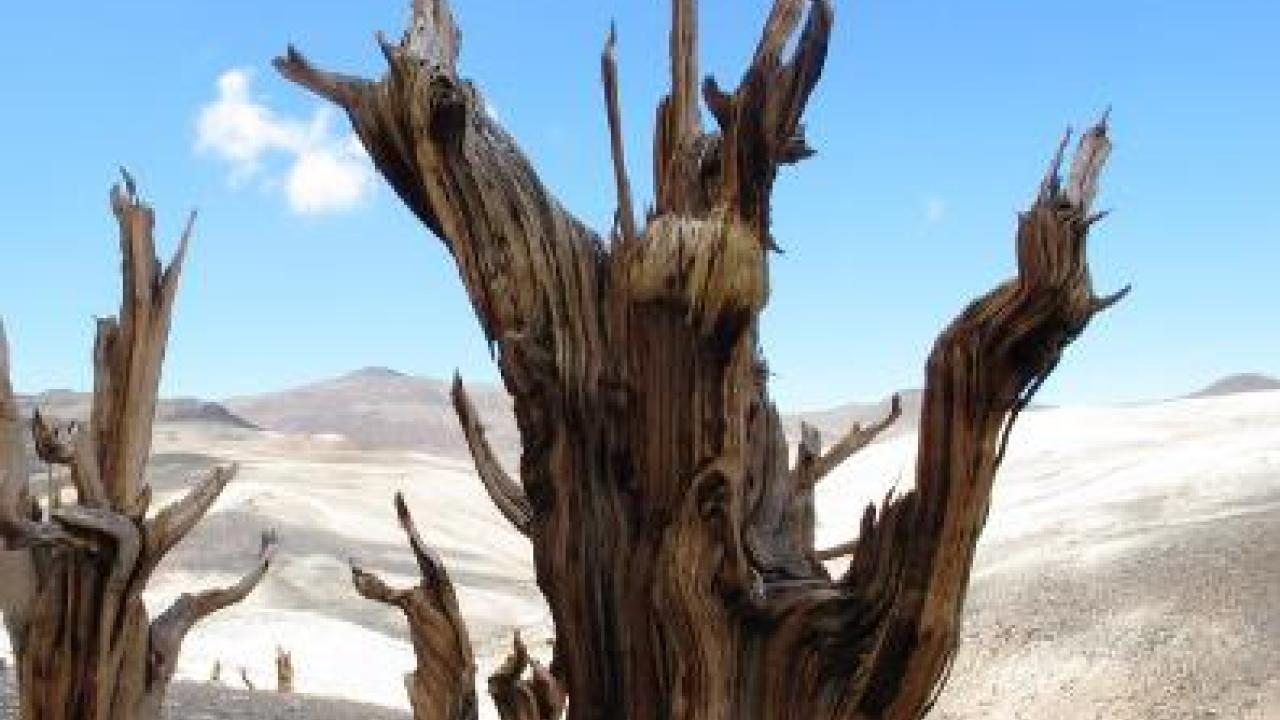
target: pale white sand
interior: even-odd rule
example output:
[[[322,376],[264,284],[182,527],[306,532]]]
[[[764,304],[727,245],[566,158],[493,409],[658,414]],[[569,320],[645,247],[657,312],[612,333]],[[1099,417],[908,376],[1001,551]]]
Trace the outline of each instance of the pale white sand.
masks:
[[[1052,409],[1026,414],[1015,433],[979,550],[961,654],[937,714],[945,718],[1152,717],[1280,717],[1280,686],[1273,674],[1280,655],[1280,391],[1125,407]],[[479,687],[506,651],[512,628],[520,627],[545,659],[550,619],[533,580],[528,545],[493,509],[466,462],[407,452],[359,450],[333,437],[309,437],[187,423],[163,425],[157,435],[154,471],[162,502],[201,466],[217,459],[240,461],[242,471],[208,518],[160,571],[148,602],[157,609],[191,585],[231,579],[250,563],[261,527],[275,525],[283,537],[280,562],[251,600],[202,624],[188,637],[178,671],[182,678],[203,682],[217,660],[230,681],[242,665],[260,687],[273,685],[275,645],[293,652],[299,691],[406,708],[401,676],[414,665],[405,629],[397,613],[358,598],[350,588],[345,559],[354,555],[395,582],[415,582],[413,562],[393,517],[392,494],[403,489],[427,539],[441,550],[456,583],[480,661]],[[849,539],[866,502],[881,499],[889,487],[911,485],[915,435],[908,432],[873,445],[827,480],[818,492],[819,546]]]

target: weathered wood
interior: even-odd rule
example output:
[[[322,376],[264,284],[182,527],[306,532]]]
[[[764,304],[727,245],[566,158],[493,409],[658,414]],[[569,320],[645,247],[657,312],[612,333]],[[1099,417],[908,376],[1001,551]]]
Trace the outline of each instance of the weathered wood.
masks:
[[[846,434],[824,453],[821,452],[821,437],[816,428],[802,422],[802,440],[798,449],[798,458],[792,472],[793,482],[811,489],[838,466],[872,442],[900,418],[902,412],[900,395],[895,394],[890,401],[890,409],[885,418],[865,428],[855,422]]]
[[[618,206],[617,211],[617,223],[620,236],[623,241],[632,242],[636,240],[637,234],[631,190],[626,164],[622,131],[622,123],[619,96],[616,51],[616,28],[612,24],[601,59],[602,80],[610,138]]]
[[[123,186],[113,188],[110,203],[119,223],[123,286],[119,319],[99,319],[94,351],[95,375],[90,421],[62,428],[38,414],[31,425],[39,456],[52,465],[68,465],[77,493],[76,504],[59,507],[52,502],[49,520],[39,523],[31,515],[16,409],[9,383],[7,346],[0,355],[0,534],[8,547],[26,554],[26,562],[11,565],[17,575],[0,578],[6,586],[25,588],[25,597],[4,611],[17,666],[21,720],[151,720],[158,717],[184,635],[196,621],[245,597],[263,577],[275,547],[274,533],[266,535],[256,568],[233,587],[184,595],[152,624],[142,598],[148,579],[165,554],[189,531],[212,504],[232,473],[220,468],[184,498],[147,521],[152,492],[144,477],[157,395],[171,315],[194,216],[189,219],[172,262],[165,268],[155,258],[152,209],[138,198],[132,178],[125,174]]]
[[[556,720],[562,716],[566,703],[566,697],[557,680],[546,667],[530,654],[518,631],[513,636],[513,649],[505,661],[489,678],[488,689],[500,717],[504,720]]]
[[[469,638],[448,573],[436,553],[422,540],[402,496],[397,492],[395,503],[398,519],[407,536],[421,575],[420,584],[408,589],[394,590],[378,577],[352,562],[351,569],[353,583],[358,593],[368,599],[396,607],[403,612],[408,623],[418,667],[404,678],[415,720],[474,720],[478,715],[474,684],[475,667]]]
[[[276,653],[276,658],[277,692],[284,694],[291,694],[295,691],[294,674],[294,670],[291,653],[283,649],[283,647],[277,646]]]
[[[569,718],[644,720],[910,718],[926,713],[954,650],[973,547],[985,516],[1003,437],[1066,346],[1110,300],[1092,296],[1083,249],[1107,141],[1103,123],[1085,135],[1064,190],[1055,164],[1038,199],[1018,223],[1018,276],[972,304],[940,337],[929,359],[915,489],[866,510],[846,572],[832,579],[813,545],[813,486],[894,419],[849,434],[824,456],[811,439],[797,467],[788,467],[787,447],[759,351],[758,317],[769,295],[770,197],[778,170],[810,155],[801,118],[823,68],[834,15],[829,0],[776,0],[746,72],[732,91],[707,78],[701,93],[718,128],[702,130],[696,103],[696,2],[672,0],[671,91],[659,104],[654,144],[654,208],[632,240],[619,217],[621,241],[605,246],[551,197],[513,141],[484,110],[477,88],[457,75],[457,30],[443,0],[420,7],[401,45],[383,44],[389,70],[376,82],[318,70],[292,47],[275,65],[286,76],[344,108],[376,166],[406,204],[448,247],[512,396],[523,445],[519,474],[529,513],[515,515],[531,540],[538,582],[556,623],[556,657],[548,674],[567,693]],[[439,687],[442,698],[470,688],[469,656],[456,649],[462,621],[411,624],[417,645],[448,644],[456,687]],[[535,698],[514,680],[521,652],[497,675],[495,701],[513,717],[527,716]],[[482,477],[501,508],[516,481],[489,471],[491,452],[471,441]],[[618,136],[610,43],[602,60],[611,135]],[[614,150],[615,177],[623,206],[625,165]]]
[[[528,535],[532,510],[523,490],[505,471],[496,457],[485,436],[485,432],[478,413],[466,392],[460,376],[455,374],[451,392],[451,398],[479,477],[488,494],[501,514],[522,534]]]

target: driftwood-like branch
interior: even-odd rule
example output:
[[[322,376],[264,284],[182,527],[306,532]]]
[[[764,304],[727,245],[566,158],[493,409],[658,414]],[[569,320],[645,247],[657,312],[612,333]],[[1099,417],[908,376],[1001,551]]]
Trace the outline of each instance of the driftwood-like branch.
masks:
[[[393,589],[377,576],[365,570],[353,561],[351,565],[352,581],[358,593],[367,599],[397,607],[406,615],[417,660],[417,669],[405,677],[406,687],[416,720],[474,720],[478,714],[474,684],[475,667],[469,638],[448,573],[439,557],[422,539],[401,494],[397,493],[395,503],[398,519],[406,534],[421,574],[421,583],[410,589]]]
[[[907,520],[910,534],[866,525],[845,583],[893,596],[893,614],[882,618],[881,649],[868,665],[867,695],[859,709],[871,716],[916,717],[930,706],[955,650],[974,548],[986,517],[991,488],[1014,411],[1026,406],[1049,372],[1055,368],[1064,349],[1085,329],[1100,305],[1092,290],[1085,253],[1091,203],[1109,146],[1105,120],[1089,130],[1080,141],[1066,188],[1059,181],[1062,152],[1057,153],[1033,207],[1019,217],[1017,240],[1018,275],[968,307],[940,336],[929,359],[922,410],[916,489],[899,500],[886,502],[878,527]],[[897,580],[887,585],[880,582],[888,567]]]
[[[456,73],[456,65],[460,50],[461,34],[454,21],[448,0],[414,0],[412,20],[403,41],[405,53],[430,66],[439,67],[451,73]]]
[[[900,396],[896,394],[891,399],[889,412],[885,418],[865,428],[855,422],[848,432],[825,453],[821,453],[821,439],[819,431],[806,423],[802,423],[802,436],[796,464],[792,471],[793,483],[807,487],[815,486],[832,471],[850,457],[871,443],[901,417],[902,409]]]
[[[184,538],[206,514],[238,471],[238,464],[214,466],[193,485],[186,495],[163,508],[146,524],[146,543],[147,573],[153,570],[175,545]]]
[[[523,535],[528,535],[532,512],[529,502],[523,490],[505,471],[496,457],[485,436],[485,431],[475,407],[466,392],[460,375],[455,374],[451,391],[451,398],[480,479],[488,494],[501,514]]]
[[[278,536],[273,529],[263,533],[257,560],[253,568],[233,585],[209,589],[195,593],[184,593],[167,609],[157,617],[151,625],[152,659],[152,672],[167,680],[172,676],[181,644],[186,635],[195,624],[216,612],[244,600],[260,583],[273,561],[278,548]]]
[[[671,80],[669,133],[671,145],[676,146],[687,141],[700,131],[700,123],[698,119],[697,89],[698,85],[698,10],[696,0],[672,0],[672,23],[670,37],[670,52]]]
[[[458,77],[455,65],[458,34],[445,0],[415,2],[414,29],[399,46],[382,44],[389,66],[386,78],[377,83],[316,69],[293,47],[273,64],[287,78],[335,102],[345,110],[372,159],[407,206],[446,244],[456,261],[488,340],[495,343],[510,333],[532,333],[547,339],[561,358],[582,357],[594,341],[593,333],[583,333],[580,323],[598,327],[598,320],[566,315],[567,307],[557,299],[595,293],[601,248],[599,237],[566,211],[546,189],[515,142],[487,112],[476,88]],[[584,360],[562,364],[561,371],[587,368]],[[579,310],[595,314],[595,309],[585,306]]]
[[[803,139],[802,117],[810,96],[822,73],[834,17],[834,8],[829,0],[776,0],[766,23],[752,61],[739,86],[732,94],[725,94],[710,77],[704,83],[704,93],[721,128],[723,143],[721,200],[736,211],[739,217],[756,229],[762,242],[769,243],[769,200],[778,167],[812,153]],[[780,55],[803,18],[807,7],[807,21],[796,42],[796,48],[790,60],[784,62]]]
[[[816,551],[814,556],[820,561],[825,562],[854,554],[858,549],[858,540],[853,540],[841,543],[831,547]]]
[[[557,680],[547,668],[529,653],[520,634],[517,630],[513,638],[513,649],[504,662],[489,676],[488,690],[502,720],[556,720],[561,717],[566,705],[566,697]],[[526,668],[529,672],[525,678]]]
[[[638,239],[630,183],[628,176],[625,157],[619,95],[616,50],[616,26],[612,25],[601,58],[601,73],[611,145],[611,149],[618,205],[617,210],[618,224],[621,236],[624,241],[630,242]]]

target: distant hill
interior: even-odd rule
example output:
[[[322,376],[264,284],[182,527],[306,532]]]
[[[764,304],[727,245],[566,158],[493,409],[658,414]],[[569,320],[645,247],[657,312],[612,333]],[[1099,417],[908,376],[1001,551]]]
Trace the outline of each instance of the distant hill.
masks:
[[[469,456],[449,395],[449,381],[411,375],[384,367],[369,367],[340,376],[276,392],[232,398],[220,403],[187,398],[161,400],[158,409],[159,422],[201,422],[309,435],[337,434],[361,448],[415,450],[463,460]],[[520,441],[509,395],[500,387],[475,382],[467,388],[485,423],[487,437],[502,461],[512,468],[518,463]],[[822,410],[783,414],[783,427],[790,441],[798,440],[800,424],[805,421],[821,431],[825,444],[836,441],[856,422],[866,426],[887,416],[889,396],[875,402],[853,402]],[[87,418],[89,394],[64,390],[55,390],[18,398],[24,415],[36,406],[59,418]],[[1280,390],[1280,380],[1259,374],[1230,375],[1186,397],[1202,398],[1265,390]],[[916,389],[901,390],[903,417],[883,435],[888,438],[918,429],[922,391]]]
[[[157,404],[156,420],[160,423],[177,422],[204,422],[248,429],[258,429],[256,425],[233,413],[222,404],[193,398],[161,399]],[[36,407],[53,418],[64,420],[87,420],[90,411],[91,397],[89,393],[66,390],[50,390],[34,395],[21,395],[17,397],[20,413],[28,418]]]
[[[1257,373],[1245,373],[1226,376],[1203,388],[1186,396],[1190,398],[1201,398],[1216,397],[1241,393],[1275,390],[1280,390],[1280,380],[1269,376]]]
[[[265,429],[306,434],[337,433],[362,447],[415,449],[441,455],[465,458],[467,450],[449,395],[450,383],[437,379],[417,377],[382,367],[369,367],[342,376],[277,392],[229,399],[224,403],[232,412]],[[467,384],[467,390],[485,422],[488,439],[501,458],[513,462],[518,455],[519,440],[509,397],[503,389],[482,384]]]
[[[369,367],[338,377],[278,392],[228,399],[224,403],[233,413],[265,429],[292,433],[339,434],[363,448],[416,449],[444,456],[466,458],[468,453],[449,396],[450,384],[444,380],[414,376],[383,367]],[[520,444],[510,399],[503,388],[481,384],[468,384],[468,392],[484,419],[488,440],[509,467],[517,463]],[[889,398],[877,402],[845,404],[828,410],[783,415],[783,424],[789,438],[797,438],[802,420],[820,429],[826,442],[833,442],[846,432],[854,421],[865,425],[882,419],[888,414]],[[886,437],[916,429],[921,393],[917,390],[902,391],[903,418],[886,433]]]

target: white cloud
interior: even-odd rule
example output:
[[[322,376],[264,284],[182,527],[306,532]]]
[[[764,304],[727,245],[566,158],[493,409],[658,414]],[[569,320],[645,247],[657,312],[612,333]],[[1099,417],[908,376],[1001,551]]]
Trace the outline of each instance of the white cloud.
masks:
[[[317,214],[351,209],[366,199],[374,188],[374,175],[368,158],[354,133],[339,134],[332,127],[332,113],[327,109],[319,109],[307,120],[282,116],[251,97],[250,76],[245,69],[231,69],[217,79],[217,97],[201,109],[197,120],[195,148],[197,152],[211,154],[225,160],[229,165],[231,182],[236,185],[256,180],[269,187],[282,187],[291,210],[301,214]]]
[[[947,210],[947,203],[942,197],[932,196],[925,201],[923,212],[924,218],[927,224],[937,224],[945,217]]]

